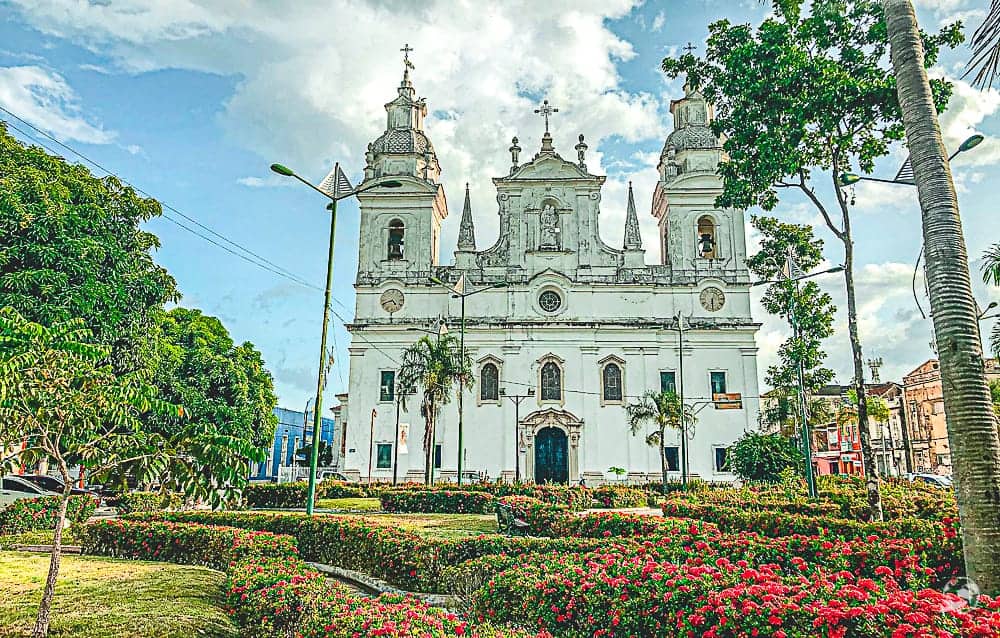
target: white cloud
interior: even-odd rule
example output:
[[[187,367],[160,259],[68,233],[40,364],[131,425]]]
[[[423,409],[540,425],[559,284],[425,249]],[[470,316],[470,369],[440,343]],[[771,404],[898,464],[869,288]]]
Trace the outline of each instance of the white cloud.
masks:
[[[666,19],[665,11],[661,10],[655,16],[651,26],[651,31],[655,32],[659,32],[663,27],[665,25]]]
[[[492,177],[508,173],[510,138],[518,134],[526,157],[538,149],[543,122],[532,112],[543,95],[561,110],[552,120],[556,148],[571,158],[578,133],[586,134],[590,172],[603,173],[601,143],[616,135],[628,142],[665,138],[668,118],[660,96],[623,90],[616,65],[635,56],[632,45],[612,33],[605,22],[626,16],[640,0],[561,0],[556,2],[460,3],[438,0],[423,3],[306,1],[295,3],[178,0],[168,5],[137,0],[108,3],[66,3],[59,0],[14,0],[26,20],[45,33],[71,39],[109,58],[117,66],[136,72],[164,68],[190,69],[241,78],[220,117],[227,132],[265,158],[280,157],[317,180],[338,159],[355,181],[360,176],[365,146],[385,128],[384,104],[394,97],[402,70],[399,49],[406,41],[415,49],[413,80],[419,94],[429,101],[426,129],[441,159],[443,182],[453,209],[462,201],[464,182],[470,182],[480,248],[488,247],[496,237],[498,222]],[[651,228],[646,212],[653,192],[647,165],[644,176],[634,176],[638,204],[646,235]],[[623,211],[626,175],[614,174],[603,197],[609,211]],[[453,210],[443,229],[442,260],[448,262],[457,232],[459,211]],[[604,238],[614,245],[621,242],[617,212],[610,212],[605,219]],[[244,177],[244,185],[263,185]]]
[[[941,130],[946,149],[953,153],[963,141],[973,134],[978,132],[977,127],[988,117],[995,115],[1000,107],[1000,93],[996,89],[978,90],[965,81],[948,78],[954,85],[954,91],[947,110],[940,117]],[[954,167],[992,165],[1000,161],[1000,141],[995,137],[988,136],[975,150],[958,155],[953,162]]]
[[[116,138],[115,133],[87,120],[80,112],[77,95],[61,75],[38,66],[15,66],[11,67],[0,67],[0,104],[11,112],[63,141],[76,141],[94,144],[108,144]]]

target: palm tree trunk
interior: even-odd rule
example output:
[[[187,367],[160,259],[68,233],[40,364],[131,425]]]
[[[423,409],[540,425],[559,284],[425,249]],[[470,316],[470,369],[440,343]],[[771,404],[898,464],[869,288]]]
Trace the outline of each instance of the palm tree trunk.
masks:
[[[985,595],[1000,595],[1000,439],[991,407],[968,264],[955,190],[924,65],[924,53],[911,0],[883,0],[897,89],[921,208],[926,270],[933,324],[940,364],[942,387],[967,573]]]
[[[662,495],[666,498],[667,492],[667,476],[668,470],[664,444],[665,442],[665,438],[666,424],[661,424],[659,431],[659,448],[661,464]]]
[[[883,512],[880,495],[878,470],[872,451],[867,411],[866,392],[864,381],[863,353],[858,330],[856,296],[853,273],[853,239],[850,226],[850,215],[844,210],[845,277],[848,307],[848,322],[853,361],[855,390],[858,402],[857,411],[857,418],[861,447],[862,462],[866,480],[866,491],[870,521],[883,521]],[[811,463],[811,458],[806,461]]]

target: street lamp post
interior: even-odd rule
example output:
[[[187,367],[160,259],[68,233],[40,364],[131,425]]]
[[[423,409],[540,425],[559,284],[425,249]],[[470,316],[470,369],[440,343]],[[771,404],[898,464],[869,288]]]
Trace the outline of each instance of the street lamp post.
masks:
[[[685,405],[684,400],[684,383],[683,360],[684,336],[683,315],[679,310],[676,316],[676,327],[667,327],[678,331],[678,372],[677,385],[680,408],[680,450],[681,476],[682,486],[686,487],[688,480],[688,453],[687,446]],[[663,440],[659,443],[663,446]]]
[[[500,388],[500,395],[510,399],[515,406],[515,434],[514,438],[515,444],[515,482],[520,482],[520,448],[519,425],[519,406],[522,401],[535,395],[535,388],[528,388],[525,395],[507,395],[505,388]]]
[[[812,447],[811,434],[808,422],[808,408],[805,395],[804,374],[804,369],[802,361],[799,357],[796,361],[796,378],[798,389],[796,402],[801,431],[802,447],[805,458],[805,471],[809,496],[814,499],[818,494],[812,464]],[[800,339],[800,334],[796,310],[796,306],[799,290],[799,281],[825,274],[840,272],[845,268],[840,265],[819,272],[794,276],[799,267],[795,264],[791,247],[789,247],[784,267],[779,270],[779,278],[775,280],[768,280],[753,282],[750,286],[787,282],[793,282],[795,293],[789,305],[789,321],[793,334],[793,339]]]
[[[323,312],[319,366],[315,404],[308,491],[306,507],[307,515],[312,515],[314,510],[318,459],[318,443],[322,414],[322,393],[325,385],[327,353],[327,342],[334,259],[337,201],[377,187],[398,188],[403,184],[392,179],[373,183],[366,186],[341,193],[338,188],[343,183],[350,186],[345,177],[340,181],[343,174],[337,162],[333,174],[338,187],[331,193],[319,188],[303,178],[286,166],[279,164],[271,164],[270,169],[277,174],[296,179],[329,199],[330,225]]]
[[[464,345],[465,327],[465,299],[470,296],[493,289],[507,287],[507,282],[501,282],[471,291],[465,291],[465,280],[463,275],[454,287],[435,277],[429,278],[432,282],[443,287],[452,293],[452,298],[460,298],[460,360],[463,371],[465,364],[465,349]],[[458,399],[458,460],[457,467],[458,471],[457,482],[461,486],[464,461],[464,444],[463,437],[464,415],[464,383],[460,380]]]

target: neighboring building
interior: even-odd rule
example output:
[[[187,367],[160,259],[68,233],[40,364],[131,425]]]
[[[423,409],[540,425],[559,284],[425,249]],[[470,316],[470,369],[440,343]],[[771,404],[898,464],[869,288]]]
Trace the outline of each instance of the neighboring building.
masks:
[[[659,220],[655,265],[647,265],[631,187],[621,249],[606,245],[599,234],[601,191],[606,177],[589,173],[583,135],[575,147],[575,162],[557,154],[549,128],[550,107],[545,103],[546,129],[537,152],[524,162],[517,137],[512,142],[509,174],[493,179],[498,201],[499,238],[491,248],[477,250],[473,216],[467,189],[453,266],[439,262],[441,223],[450,215],[437,155],[422,125],[428,104],[417,97],[406,69],[396,97],[386,105],[388,127],[367,150],[364,189],[384,178],[400,184],[360,192],[360,231],[356,310],[351,332],[349,394],[341,398],[340,423],[346,423],[345,472],[365,478],[371,465],[375,480],[391,480],[395,440],[395,379],[403,351],[441,314],[453,334],[458,332],[460,303],[430,277],[472,290],[501,285],[466,299],[465,346],[474,363],[475,383],[464,397],[464,468],[493,477],[513,478],[517,453],[523,480],[599,483],[611,466],[625,467],[636,481],[660,478],[659,453],[627,430],[625,406],[647,390],[676,387],[679,381],[677,313],[684,315],[683,385],[688,402],[700,410],[690,449],[689,471],[707,480],[733,480],[724,463],[728,447],[757,422],[758,399],[755,333],[760,326],[751,318],[743,211],[715,207],[722,185],[716,168],[725,155],[710,128],[712,109],[698,90],[686,85],[684,97],[670,104],[675,124],[661,155],[651,214]],[[399,417],[409,438],[407,453],[398,454],[400,480],[421,480],[423,473],[423,429],[418,397],[412,397]],[[436,429],[437,476],[447,479],[457,476],[457,400],[444,405]],[[678,434],[670,433],[666,442],[672,474],[677,474]],[[515,406],[504,395],[526,394],[529,388],[536,392],[519,406],[520,421],[515,426]],[[727,403],[710,408],[713,398]]]
[[[299,454],[297,463],[295,454],[312,440],[314,412],[305,413],[276,406],[274,413],[278,419],[273,442],[265,462],[252,464],[250,478],[257,480],[278,480],[280,468],[299,466],[302,461],[309,461]],[[321,440],[333,447],[333,467],[339,467],[340,447],[336,442],[336,434],[335,419],[323,418],[320,432]]]
[[[820,424],[813,424],[811,429],[812,459],[814,470],[818,475],[837,474],[864,474],[861,452],[860,433],[856,423],[837,424],[837,412],[850,403],[849,393],[853,386],[830,384],[820,388],[808,398],[811,406],[817,400],[825,404],[825,412],[830,417]],[[898,384],[890,382],[866,384],[867,393],[873,397],[879,397],[885,401],[889,410],[889,419],[882,423],[870,417],[872,438],[871,443],[880,476],[898,476],[907,472],[906,453],[909,438],[904,436],[905,415],[902,409],[903,388]],[[762,400],[762,410],[767,411],[780,394],[772,390],[764,394]],[[764,431],[777,432],[782,429],[776,424],[761,424]]]
[[[945,414],[939,363],[937,359],[930,359],[902,378],[905,391],[905,402],[908,409],[907,417],[911,423],[914,459],[914,472],[931,472],[947,475],[951,474],[952,463]],[[1000,369],[996,359],[987,359],[985,363],[987,380],[1000,379]]]

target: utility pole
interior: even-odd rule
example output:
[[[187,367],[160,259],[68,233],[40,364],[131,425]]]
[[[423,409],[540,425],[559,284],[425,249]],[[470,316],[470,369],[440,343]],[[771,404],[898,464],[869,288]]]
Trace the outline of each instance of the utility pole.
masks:
[[[808,408],[805,395],[804,370],[801,358],[797,358],[796,367],[798,394],[797,399],[803,445],[803,452],[805,456],[805,471],[809,498],[817,498],[818,494],[812,464],[812,449],[811,434],[808,422]],[[799,278],[794,274],[798,271],[798,267],[794,260],[791,246],[786,256],[786,280],[794,282],[794,295],[789,306],[789,318],[793,334],[793,339],[800,339],[799,328],[796,313],[796,306],[799,296]]]
[[[515,450],[515,482],[520,482],[520,447],[519,424],[519,406],[522,401],[535,395],[535,388],[528,388],[526,394],[522,395],[507,395],[505,388],[500,388],[500,395],[509,399],[515,404],[515,434],[514,438],[515,442],[514,448]]]

